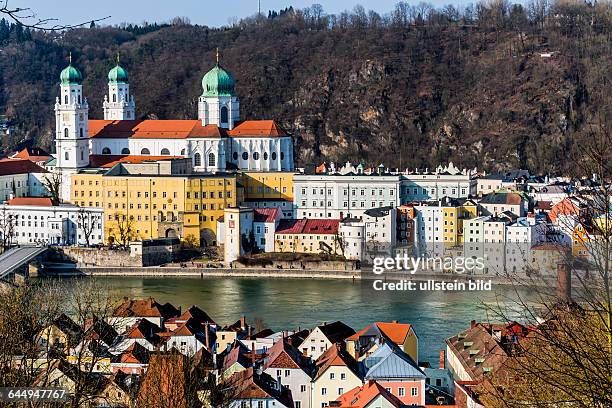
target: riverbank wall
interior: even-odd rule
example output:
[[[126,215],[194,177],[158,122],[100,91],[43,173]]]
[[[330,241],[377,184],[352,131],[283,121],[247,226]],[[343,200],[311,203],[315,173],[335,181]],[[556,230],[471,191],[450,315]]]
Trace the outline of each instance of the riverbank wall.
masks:
[[[379,276],[367,270],[324,270],[244,268],[212,268],[190,267],[91,267],[77,266],[79,267],[65,268],[60,267],[48,268],[40,276],[68,277],[83,276],[126,277],[185,277],[218,278],[310,279],[360,280],[365,281],[381,280],[387,282],[399,281],[404,279],[419,282],[431,280],[442,282],[465,282],[475,280],[491,281],[492,285],[542,286],[555,287],[556,279],[551,277],[530,280],[526,278],[520,279],[512,279],[501,276],[442,274],[412,274],[388,272]],[[574,277],[575,284],[579,283],[578,278]]]

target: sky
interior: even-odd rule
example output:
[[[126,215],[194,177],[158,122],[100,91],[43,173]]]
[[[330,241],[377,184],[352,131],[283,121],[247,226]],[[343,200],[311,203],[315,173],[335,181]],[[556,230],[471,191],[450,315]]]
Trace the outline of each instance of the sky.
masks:
[[[8,0],[9,7],[28,7],[35,13],[38,18],[57,18],[62,25],[76,24],[91,20],[111,16],[103,23],[113,25],[125,22],[140,23],[144,21],[153,22],[165,22],[176,16],[188,17],[191,23],[212,26],[220,26],[228,24],[235,17],[241,18],[255,14],[258,9],[258,0],[104,0],[79,0],[75,1],[43,0]],[[356,4],[360,4],[367,10],[372,9],[382,14],[391,11],[398,0],[261,0],[261,9],[266,15],[268,10],[279,10],[289,6],[296,8],[304,8],[316,3],[321,4],[326,13],[336,13],[353,8]],[[437,5],[453,3],[458,1],[431,0],[430,3]],[[420,0],[408,0],[412,3],[416,3]]]

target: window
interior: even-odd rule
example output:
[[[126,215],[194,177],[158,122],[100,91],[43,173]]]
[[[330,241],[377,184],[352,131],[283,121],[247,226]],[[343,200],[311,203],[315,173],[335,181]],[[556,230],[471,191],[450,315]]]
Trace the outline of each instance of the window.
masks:
[[[69,152],[65,152],[65,160],[69,160]]]
[[[233,158],[233,160],[237,160],[238,158],[238,153],[236,152],[234,152],[232,156]]]
[[[346,374],[345,373],[341,373],[340,375],[340,379],[343,380],[347,379],[346,378]]]
[[[69,103],[68,96],[69,95],[65,95],[64,100],[64,104],[68,105],[67,104]]]
[[[102,153],[102,154],[106,155],[110,155],[111,153],[111,152],[110,148],[107,147],[103,148]]]
[[[208,156],[208,165],[212,167],[214,167],[216,165],[216,161],[214,153],[210,153]]]
[[[228,110],[225,106],[221,108],[221,123],[228,123]]]
[[[248,160],[248,154],[247,152],[243,152],[242,155],[242,159],[244,160]]]
[[[416,387],[412,387],[411,390],[411,396],[415,397],[418,396],[418,388]]]
[[[143,148],[141,151],[141,155],[150,155],[150,152],[148,148]]]
[[[79,137],[80,137],[82,138],[84,134],[83,132],[83,128],[80,128],[79,131]]]
[[[280,155],[280,159],[281,161],[284,160],[284,152],[281,152]]]
[[[254,152],[253,155],[253,159],[255,160],[259,160],[260,155],[259,154],[258,152]]]
[[[321,390],[321,395],[324,396],[327,394],[327,390],[324,386]]]
[[[257,407],[259,408],[263,408],[264,406],[263,401],[258,401],[257,403]]]
[[[266,152],[263,153],[263,158],[264,160],[268,160],[268,153]]]
[[[130,153],[130,152],[129,148],[123,148],[121,152],[121,154],[129,155]]]
[[[344,393],[343,388],[338,388],[338,395],[342,395]]]
[[[335,373],[331,372],[329,376],[330,380],[334,380],[335,378]]]
[[[300,391],[302,392],[306,392],[306,385],[302,384],[300,387]]]
[[[301,408],[301,401],[294,401],[294,407],[297,408]]]
[[[272,152],[271,157],[271,158],[274,162],[277,158],[277,156],[276,152]]]
[[[201,157],[200,153],[195,153],[194,158],[194,166],[201,166]]]
[[[113,102],[117,102],[117,99],[116,94],[113,94],[113,99],[112,97],[113,101]]]
[[[68,128],[65,128],[64,131],[64,137],[66,137],[67,139],[69,131]]]
[[[405,388],[401,387],[399,388],[398,389],[398,396],[401,397],[405,396]]]
[[[170,155],[170,152],[167,148],[163,148],[161,151],[161,155]]]

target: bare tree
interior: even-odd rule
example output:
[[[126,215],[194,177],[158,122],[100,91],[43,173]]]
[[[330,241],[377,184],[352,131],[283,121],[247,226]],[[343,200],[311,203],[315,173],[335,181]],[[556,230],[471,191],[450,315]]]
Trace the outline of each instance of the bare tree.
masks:
[[[14,215],[10,213],[5,204],[0,213],[0,241],[3,249],[5,250],[11,247],[13,241],[14,231],[15,226],[17,221]]]
[[[0,0],[0,14],[5,15],[8,19],[13,21],[19,25],[25,27],[45,31],[58,31],[91,25],[110,18],[110,16],[91,20],[76,24],[60,24],[56,18],[39,18],[31,8],[27,7],[12,6],[9,4],[9,0]]]
[[[90,240],[94,230],[98,224],[97,216],[89,209],[82,206],[78,211],[77,216],[77,221],[78,229],[83,232],[87,246],[90,247]]]
[[[55,201],[60,203],[61,193],[62,177],[60,173],[56,172],[51,173],[47,174],[43,177],[43,183],[44,187],[48,190],[51,197]]]
[[[135,233],[133,225],[133,218],[127,216],[123,214],[115,213],[115,221],[117,225],[118,234],[119,234],[118,238],[120,243],[124,246],[128,245],[130,241],[134,239]]]

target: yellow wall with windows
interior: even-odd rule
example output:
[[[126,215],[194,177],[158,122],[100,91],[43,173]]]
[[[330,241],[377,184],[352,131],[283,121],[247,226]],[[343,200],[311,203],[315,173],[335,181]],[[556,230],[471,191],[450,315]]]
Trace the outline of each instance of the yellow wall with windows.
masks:
[[[335,234],[301,234],[275,234],[275,252],[296,253],[308,253],[319,254],[323,252],[320,243],[322,242],[328,245],[331,249],[331,253],[337,252],[335,244],[336,236]]]
[[[71,197],[74,204],[87,207],[92,206],[103,207],[105,211],[105,238],[107,242],[120,240],[120,229],[125,228],[126,220],[130,220],[131,228],[133,232],[131,240],[165,237],[167,232],[174,228],[173,223],[181,223],[183,228],[182,238],[200,246],[200,236],[204,237],[208,240],[214,240],[217,219],[223,215],[223,210],[229,206],[236,206],[238,198],[236,175],[204,177],[192,176],[104,176],[100,174],[85,174],[72,175]],[[160,232],[160,223],[164,223]]]
[[[281,199],[293,201],[293,177],[295,173],[291,172],[244,172],[239,177],[239,181],[244,188],[245,199],[252,200]]]

